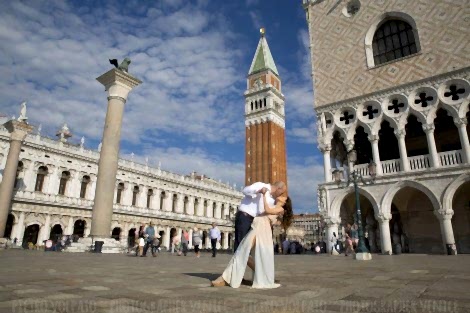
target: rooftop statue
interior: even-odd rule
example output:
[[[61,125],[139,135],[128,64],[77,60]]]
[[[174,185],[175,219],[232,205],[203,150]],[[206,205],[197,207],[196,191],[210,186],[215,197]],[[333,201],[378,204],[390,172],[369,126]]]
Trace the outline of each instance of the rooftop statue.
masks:
[[[109,62],[113,65],[118,69],[124,72],[128,73],[128,67],[131,62],[132,61],[128,58],[126,58],[120,63],[122,64],[118,65],[118,60],[116,59],[109,59]]]
[[[21,104],[20,117],[19,115],[18,121],[22,122],[26,122],[28,118],[26,116],[26,110],[27,110],[26,106],[26,102],[24,102]]]

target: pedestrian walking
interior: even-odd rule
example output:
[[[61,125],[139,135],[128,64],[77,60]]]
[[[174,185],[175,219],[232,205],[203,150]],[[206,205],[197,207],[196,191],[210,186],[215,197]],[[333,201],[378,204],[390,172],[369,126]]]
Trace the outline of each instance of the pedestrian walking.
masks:
[[[152,247],[154,239],[155,239],[155,229],[152,222],[150,222],[148,227],[145,229],[144,234],[145,232],[144,238],[145,236],[145,244],[143,254],[142,256],[145,257],[147,256],[147,252],[150,247],[152,251],[152,255],[155,257]]]
[[[195,253],[197,258],[201,257],[200,256],[199,246],[201,245],[202,241],[201,235],[197,227],[196,226],[193,230],[193,240],[192,238]]]
[[[187,231],[185,230],[182,231],[181,241],[181,245],[182,251],[184,256],[186,256],[188,251],[189,237],[189,235]]]
[[[212,251],[212,257],[216,258],[217,246],[217,242],[219,242],[221,238],[221,234],[215,223],[213,223],[209,233],[211,241]]]

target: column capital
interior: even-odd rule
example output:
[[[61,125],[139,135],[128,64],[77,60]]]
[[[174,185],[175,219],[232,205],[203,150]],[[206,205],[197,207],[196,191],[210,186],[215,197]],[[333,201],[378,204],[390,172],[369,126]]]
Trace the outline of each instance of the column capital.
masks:
[[[463,117],[465,118],[454,118],[454,122],[457,127],[465,127],[468,123],[467,118]]]
[[[402,129],[398,129],[394,130],[394,134],[398,137],[401,138],[405,138],[406,134],[406,130],[404,128]]]
[[[341,219],[338,217],[326,217],[324,220],[327,226],[331,226],[338,225],[341,223]]]
[[[435,125],[433,124],[423,124],[422,127],[424,132],[428,134],[429,133],[430,133],[434,132],[435,128]]]
[[[127,73],[115,68],[113,68],[96,79],[105,86],[105,89],[108,93],[108,97],[118,97],[126,100],[128,95],[131,90],[143,82]]]
[[[329,144],[320,144],[319,146],[318,144],[318,149],[323,153],[328,152],[332,150],[332,146]]]
[[[9,134],[10,132],[11,140],[18,141],[23,141],[28,133],[34,128],[30,125],[25,122],[15,120],[11,120],[2,125],[8,130]]]
[[[368,139],[371,143],[378,142],[379,138],[379,135],[370,135],[369,134]]]
[[[441,220],[451,220],[454,214],[454,211],[451,209],[447,210],[441,209],[442,210],[434,211],[434,212],[437,218]]]
[[[376,215],[376,219],[380,222],[378,223],[385,223],[391,220],[392,219],[392,215],[389,213],[378,213],[380,214]]]

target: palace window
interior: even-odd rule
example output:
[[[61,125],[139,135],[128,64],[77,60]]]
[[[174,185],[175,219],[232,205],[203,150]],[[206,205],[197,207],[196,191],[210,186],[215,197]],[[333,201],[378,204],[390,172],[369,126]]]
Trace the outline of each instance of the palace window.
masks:
[[[134,186],[133,191],[132,206],[135,206],[137,203],[137,197],[139,193],[139,188],[138,186]]]
[[[36,191],[42,192],[45,178],[48,173],[48,168],[44,166],[40,166],[38,170],[36,179],[35,190]]]
[[[147,196],[146,207],[149,208],[151,207],[151,202],[153,194],[153,190],[152,189],[148,189]]]
[[[66,171],[65,171],[63,172],[62,172],[59,185],[59,189],[58,194],[61,195],[65,195],[66,187],[67,187],[67,183],[70,178],[70,172]]]
[[[413,28],[410,24],[402,20],[393,19],[385,22],[377,29],[374,35],[372,45],[374,61],[374,65],[378,65],[405,57],[417,53],[419,50],[416,40]]]
[[[116,203],[119,204],[120,204],[122,199],[121,200],[122,196],[122,192],[124,189],[124,183],[119,183],[117,188]]]
[[[24,168],[23,162],[21,161],[19,161],[18,164],[17,171],[15,179],[14,186],[15,189],[19,188],[20,176],[20,175]]]
[[[86,196],[87,187],[90,181],[90,177],[88,176],[83,176],[81,184],[80,197],[80,198],[84,199]]]

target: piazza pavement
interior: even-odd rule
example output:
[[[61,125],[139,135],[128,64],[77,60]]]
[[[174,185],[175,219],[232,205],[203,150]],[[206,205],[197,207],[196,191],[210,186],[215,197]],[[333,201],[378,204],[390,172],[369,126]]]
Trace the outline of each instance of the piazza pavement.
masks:
[[[0,312],[163,312],[234,312],[238,313],[255,312],[418,312],[426,313],[439,312],[470,312],[470,255],[449,256],[441,255],[400,255],[392,256],[374,255],[372,261],[355,261],[352,257],[320,255],[279,255],[275,257],[277,278],[283,286],[273,290],[253,290],[247,284],[238,289],[210,287],[210,280],[216,278],[223,270],[230,258],[230,254],[220,254],[214,259],[206,252],[198,260],[192,252],[187,256],[178,256],[165,252],[154,258],[150,256],[144,258],[120,254],[64,253],[11,249],[0,251]]]

